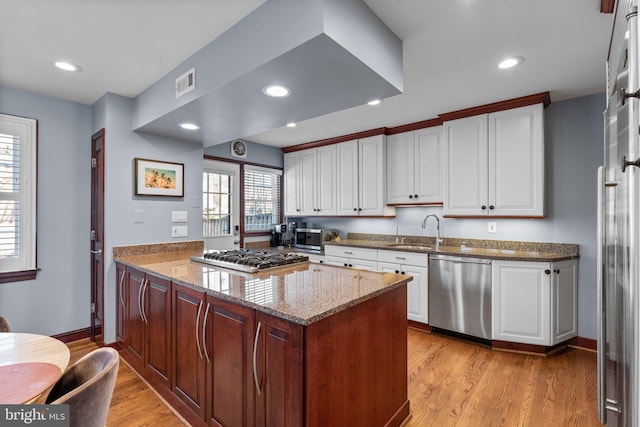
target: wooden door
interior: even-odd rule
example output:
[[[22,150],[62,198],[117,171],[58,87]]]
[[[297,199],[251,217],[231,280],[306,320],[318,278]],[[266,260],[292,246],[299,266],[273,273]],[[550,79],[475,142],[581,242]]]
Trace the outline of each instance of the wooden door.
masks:
[[[203,344],[201,336],[205,311],[204,305],[204,294],[183,286],[174,283],[172,290],[172,328],[173,332],[172,359],[171,388],[174,395],[203,420],[205,419],[206,369],[205,355],[203,351]]]
[[[253,373],[254,319],[254,310],[208,296],[202,333],[207,364],[207,418],[209,426],[226,426],[253,427],[255,423],[255,393]]]
[[[257,427],[274,426],[293,427],[302,426],[304,421],[303,388],[303,330],[301,326],[256,311],[257,329],[258,329],[256,375],[260,392],[257,398],[257,416],[256,423]]]
[[[145,275],[143,272],[129,268],[126,275],[125,284],[128,284],[127,293],[128,306],[127,321],[126,327],[128,331],[128,340],[127,351],[130,356],[129,361],[136,370],[142,371],[144,367],[145,335],[146,325],[143,318],[142,295],[145,284]]]
[[[104,141],[105,131],[102,129],[92,136],[91,183],[91,232],[90,236],[91,270],[91,275],[90,338],[99,344],[103,344],[104,304],[104,275],[103,252],[104,224]]]
[[[147,274],[146,279],[144,309],[144,314],[147,321],[147,338],[146,342],[147,348],[145,360],[147,369],[158,380],[164,384],[164,387],[169,388],[171,347],[172,343],[171,336],[171,281],[163,279]]]

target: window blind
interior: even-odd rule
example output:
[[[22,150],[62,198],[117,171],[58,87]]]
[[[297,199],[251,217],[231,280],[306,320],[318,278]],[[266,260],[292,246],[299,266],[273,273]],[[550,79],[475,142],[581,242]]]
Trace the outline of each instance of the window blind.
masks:
[[[254,231],[262,231],[271,229],[272,225],[280,221],[280,175],[283,173],[279,170],[246,166],[244,174],[244,207],[245,231],[249,232]]]

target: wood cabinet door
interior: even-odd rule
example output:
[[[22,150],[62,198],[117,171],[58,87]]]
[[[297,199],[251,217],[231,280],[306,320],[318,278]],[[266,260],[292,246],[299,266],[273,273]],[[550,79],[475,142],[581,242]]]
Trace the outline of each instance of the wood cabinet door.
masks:
[[[317,163],[316,182],[317,198],[316,215],[336,215],[337,209],[337,180],[338,176],[337,169],[337,152],[336,145],[331,145],[317,148]]]
[[[359,160],[358,164],[359,172],[359,206],[358,211],[359,215],[383,215],[386,204],[386,141],[384,135],[378,135],[359,140]]]
[[[378,262],[378,271],[399,274],[405,274],[413,276],[413,280],[407,283],[407,318],[410,320],[423,323],[428,325],[428,270],[426,267],[410,266],[385,262]]]
[[[415,131],[415,138],[413,155],[407,162],[407,164],[414,162],[414,184],[414,192],[413,203],[424,204],[422,203],[439,204],[443,202],[443,178],[442,126],[438,126]]]
[[[414,150],[414,131],[397,134],[387,136],[387,204],[402,204],[417,203],[414,199],[415,191]]]
[[[144,369],[146,326],[142,313],[143,307],[142,293],[144,289],[145,281],[145,273],[128,267],[125,282],[127,287],[128,310],[126,327],[128,331],[128,339],[127,352],[131,357],[127,359],[135,369],[141,373]]]
[[[257,399],[256,403],[257,411],[256,425],[260,427],[274,426],[291,427],[302,426],[304,421],[303,364],[303,326],[293,324],[278,318],[272,317],[260,312],[256,312],[257,330],[258,336],[257,340],[256,363]]]
[[[147,339],[146,366],[151,375],[163,383],[166,388],[170,388],[171,354],[171,348],[172,344],[171,335],[171,281],[163,279],[147,274],[146,277],[146,286],[144,291],[145,299],[144,315],[147,321]]]
[[[540,345],[546,346],[550,344],[550,296],[551,268],[550,263],[539,262],[493,261],[492,272],[492,339],[497,340]]]
[[[172,328],[173,332],[172,361],[171,389],[174,395],[203,420],[205,419],[206,389],[206,364],[201,335],[204,316],[204,294],[183,286],[174,283],[172,290]]]
[[[283,173],[284,177],[284,212],[285,216],[293,216],[300,215],[301,210],[300,199],[300,152],[295,152],[293,153],[286,153],[284,156],[284,169]]]
[[[317,176],[316,149],[304,150],[300,152],[300,183],[301,189],[300,193],[301,215],[316,215],[316,207],[317,203],[316,198],[316,178]]]
[[[337,144],[337,173],[339,185],[337,187],[337,214],[343,216],[351,216],[358,215],[358,181],[358,141],[354,140]]]
[[[538,104],[489,114],[488,132],[489,138],[489,199],[490,215],[511,216],[543,216],[544,188],[544,147],[543,104]]]
[[[202,334],[207,364],[207,419],[210,426],[226,426],[253,427],[255,423],[255,390],[253,374],[254,322],[255,317],[254,310],[223,301],[208,295]]]
[[[480,115],[446,122],[443,127],[445,146],[445,177],[443,215],[447,216],[471,216],[488,215],[488,149],[487,114]]]
[[[116,341],[123,349],[127,349],[127,327],[128,305],[128,284],[126,272],[126,266],[118,263],[116,265],[116,277],[117,281],[116,286]]]

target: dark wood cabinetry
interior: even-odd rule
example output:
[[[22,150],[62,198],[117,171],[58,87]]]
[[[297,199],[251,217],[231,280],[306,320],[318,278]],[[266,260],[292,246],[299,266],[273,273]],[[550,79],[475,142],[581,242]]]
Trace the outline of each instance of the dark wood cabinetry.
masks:
[[[124,286],[126,277],[126,267],[121,264],[116,264],[116,271],[117,282],[116,291],[116,301],[117,307],[116,314],[116,342],[120,345],[121,349],[125,349],[128,344],[127,341],[127,328],[126,328],[128,304],[128,297]]]
[[[126,291],[126,296],[129,303],[127,307],[126,323],[126,327],[128,331],[127,352],[130,357],[127,359],[133,368],[140,372],[144,369],[145,325],[142,310],[142,293],[145,283],[145,273],[128,267],[124,284]]]

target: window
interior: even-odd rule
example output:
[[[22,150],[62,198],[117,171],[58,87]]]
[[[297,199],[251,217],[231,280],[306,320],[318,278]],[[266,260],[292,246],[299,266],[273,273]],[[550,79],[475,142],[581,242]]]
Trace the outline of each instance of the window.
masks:
[[[280,222],[280,179],[282,174],[281,170],[246,165],[244,169],[244,232],[266,231],[271,229],[273,224]]]
[[[227,236],[231,234],[232,208],[232,184],[233,176],[225,173],[221,173],[205,169],[203,173],[203,237]]]
[[[0,114],[0,273],[14,273],[2,276],[0,282],[11,281],[35,278],[36,234],[35,230],[36,224],[36,120]],[[23,277],[15,272],[34,272]]]

